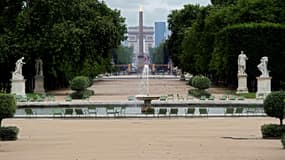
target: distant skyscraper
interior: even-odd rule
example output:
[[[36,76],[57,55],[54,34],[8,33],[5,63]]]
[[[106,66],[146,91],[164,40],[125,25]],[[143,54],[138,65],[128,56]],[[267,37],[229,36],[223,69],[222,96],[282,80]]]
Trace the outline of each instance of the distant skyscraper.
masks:
[[[158,47],[162,41],[163,42],[165,40],[167,35],[166,30],[166,23],[164,22],[155,22],[155,47]]]

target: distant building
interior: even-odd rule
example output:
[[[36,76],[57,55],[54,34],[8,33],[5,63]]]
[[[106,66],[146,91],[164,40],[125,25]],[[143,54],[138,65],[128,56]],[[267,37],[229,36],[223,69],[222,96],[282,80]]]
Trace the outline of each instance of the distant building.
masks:
[[[128,27],[128,37],[127,41],[128,47],[133,47],[134,58],[135,57],[137,57],[139,53],[139,26],[135,26],[133,27]],[[143,29],[143,47],[144,55],[149,55],[149,48],[153,48],[154,46],[154,27],[148,26],[144,26]]]
[[[164,40],[165,42],[165,40],[167,36],[166,26],[166,22],[155,22],[155,47],[158,47]]]

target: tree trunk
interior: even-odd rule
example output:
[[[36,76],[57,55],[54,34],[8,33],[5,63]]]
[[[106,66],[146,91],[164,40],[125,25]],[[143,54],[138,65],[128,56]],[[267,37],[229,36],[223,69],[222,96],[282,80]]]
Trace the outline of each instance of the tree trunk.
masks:
[[[282,127],[283,123],[283,118],[280,118],[280,124]]]
[[[2,118],[0,118],[0,128],[2,125]]]

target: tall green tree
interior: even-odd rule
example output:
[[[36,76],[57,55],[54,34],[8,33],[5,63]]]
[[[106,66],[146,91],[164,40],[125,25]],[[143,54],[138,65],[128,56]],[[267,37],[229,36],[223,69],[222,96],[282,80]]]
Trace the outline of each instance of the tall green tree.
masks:
[[[120,11],[111,9],[103,2],[96,0],[38,0],[34,1],[29,1],[28,5],[18,14],[16,26],[14,30],[6,34],[0,38],[0,42],[4,42],[1,46],[0,51],[3,55],[9,55],[8,66],[10,73],[13,68],[13,62],[21,56],[25,56],[27,63],[24,69],[24,75],[33,77],[34,61],[37,57],[42,58],[44,63],[44,73],[48,82],[61,82],[66,83],[74,77],[78,75],[83,75],[93,77],[100,72],[105,72],[110,64],[110,59],[109,50],[117,47],[124,38],[124,33],[127,31],[124,23],[125,19],[120,15]]]
[[[172,34],[171,35],[168,40],[168,44],[169,54],[171,58],[173,61],[174,65],[176,65],[183,69],[184,69],[183,64],[184,63],[181,63],[180,59],[182,52],[182,42],[184,38],[186,29],[189,27],[191,27],[197,18],[198,15],[200,11],[200,6],[198,5],[194,5],[188,4],[190,5],[185,5],[183,9],[179,10],[175,10],[171,12],[171,13],[168,17],[169,28]]]

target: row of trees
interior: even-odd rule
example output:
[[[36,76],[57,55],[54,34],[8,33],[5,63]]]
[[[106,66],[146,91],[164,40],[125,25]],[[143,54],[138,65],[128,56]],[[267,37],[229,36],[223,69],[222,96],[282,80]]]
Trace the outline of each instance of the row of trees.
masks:
[[[152,62],[152,63],[157,64],[167,64],[169,60],[169,55],[168,51],[167,42],[165,42],[161,43],[158,47],[154,48],[152,48],[148,49],[150,50],[150,55]]]
[[[49,88],[58,87],[59,84],[67,84],[69,80],[78,75],[82,75],[90,77],[94,77],[101,72],[105,72],[110,66],[110,50],[119,46],[121,41],[125,39],[124,34],[126,32],[125,19],[120,15],[120,11],[111,9],[103,2],[96,0],[25,0],[27,1],[19,0],[12,1],[8,0],[2,0],[0,3],[0,67],[1,77],[0,81],[4,82],[8,82],[11,77],[11,71],[13,71],[15,62],[20,57],[24,56],[26,61],[23,70],[25,78],[34,76],[34,60],[39,57],[44,61],[44,73]]]
[[[284,44],[285,25],[285,1],[273,0],[212,0],[212,5],[207,6],[191,5],[185,5],[183,9],[179,10],[175,10],[168,16],[169,28],[172,33],[168,41],[169,52],[174,63],[185,71],[195,74],[200,74],[209,75],[214,82],[222,81],[229,86],[236,86],[237,82],[237,58],[241,50],[245,51],[249,58],[248,63],[247,72],[249,76],[249,89],[254,90],[256,86],[256,77],[260,74],[256,68],[262,56],[269,56],[269,69],[273,78],[273,86],[275,89],[279,88],[282,81],[285,81],[285,76],[281,74],[285,67],[282,61],[285,57],[285,50],[282,44]]]
[[[113,60],[115,64],[130,64],[132,63],[133,49],[132,47],[128,47],[121,45],[117,48],[112,50],[112,54]]]

